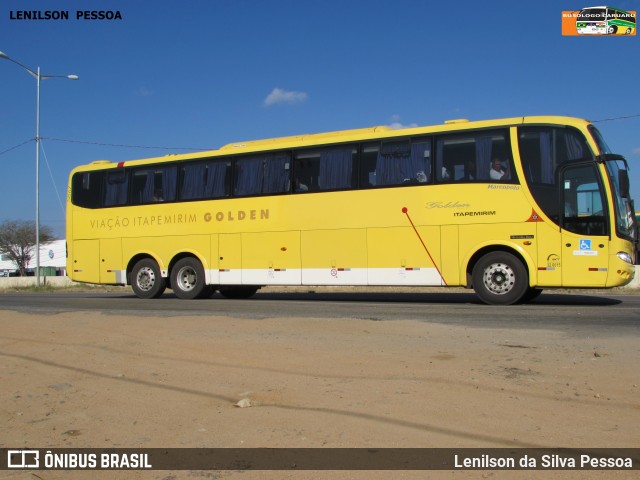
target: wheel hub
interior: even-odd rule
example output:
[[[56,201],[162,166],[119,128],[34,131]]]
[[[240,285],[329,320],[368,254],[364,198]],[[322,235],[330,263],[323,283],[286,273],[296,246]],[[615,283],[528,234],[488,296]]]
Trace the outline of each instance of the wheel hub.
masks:
[[[184,291],[189,291],[196,287],[197,279],[197,274],[193,269],[188,267],[184,267],[178,272],[177,278],[179,283],[179,287]]]
[[[485,285],[492,293],[500,295],[505,294],[512,290],[515,284],[515,273],[509,266],[502,263],[495,263],[486,268],[483,276]]]
[[[137,284],[140,289],[145,291],[149,291],[153,287],[155,283],[155,275],[154,271],[150,268],[143,268],[138,272],[137,279]]]

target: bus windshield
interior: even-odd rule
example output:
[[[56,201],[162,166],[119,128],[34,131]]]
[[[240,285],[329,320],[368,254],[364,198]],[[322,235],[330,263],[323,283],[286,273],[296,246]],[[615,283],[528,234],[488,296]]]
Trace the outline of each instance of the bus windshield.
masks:
[[[613,192],[615,213],[615,224],[618,235],[636,242],[636,230],[634,227],[634,214],[630,199],[622,196],[625,188],[621,183],[621,178],[627,178],[627,168],[626,161],[618,159],[619,160],[607,160],[605,163]]]
[[[605,141],[602,135],[597,128],[590,124],[588,128],[596,143],[601,154],[609,154],[613,153]]]
[[[623,197],[624,191],[629,189],[621,185],[621,178],[628,178],[628,169],[626,161],[620,158],[613,160],[605,158],[605,163],[611,184],[612,190],[614,196],[615,222],[617,232],[621,237],[630,239],[635,241],[637,234],[634,224],[634,218],[633,205],[629,198]],[[597,145],[601,155],[606,156],[613,153],[605,141],[602,135],[596,127],[590,124],[588,128]]]

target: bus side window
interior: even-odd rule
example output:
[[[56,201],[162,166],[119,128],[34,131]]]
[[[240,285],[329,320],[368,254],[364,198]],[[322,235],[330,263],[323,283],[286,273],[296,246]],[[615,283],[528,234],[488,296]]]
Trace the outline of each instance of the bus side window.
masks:
[[[155,195],[154,201],[172,202],[176,200],[177,178],[177,166],[173,165],[156,170],[154,179]]]
[[[97,208],[101,207],[101,197],[103,176],[103,172],[98,171],[92,172],[79,172],[73,175],[72,192],[72,198],[71,200],[74,205],[86,208]]]
[[[293,193],[297,192],[318,191],[319,154],[304,152],[300,152],[296,154],[294,166],[294,177]]]
[[[176,197],[177,166],[173,165],[164,167],[136,169],[132,171],[132,181],[131,204],[137,204],[174,201]]]
[[[511,183],[517,183],[515,173],[509,153],[510,149],[504,131],[484,131],[469,135],[456,135],[439,137],[436,143],[436,180],[441,183],[458,182],[492,182],[499,181],[491,177],[492,161],[496,159],[500,160],[505,170],[509,165],[508,172],[500,181],[505,181]]]
[[[347,145],[325,148],[318,150],[299,151],[296,155],[294,191],[340,190],[352,188],[356,180],[357,170],[356,166],[357,152],[356,146]],[[306,190],[301,185],[305,186]]]
[[[379,151],[376,164],[376,184],[380,186],[387,185],[406,185],[427,183],[430,179],[431,142],[422,140],[411,143],[408,141],[383,142]]]
[[[106,171],[104,187],[104,206],[124,206],[127,202],[128,181],[129,177],[127,170],[119,169],[115,171],[107,172]]]
[[[234,194],[237,196],[245,196],[267,194],[285,193],[289,191],[291,164],[291,155],[287,152],[278,152],[264,155],[240,157],[235,162],[235,177]]]
[[[227,197],[230,193],[230,185],[231,161],[212,161],[208,162],[190,162],[182,166],[180,190],[179,198],[182,200],[191,200],[217,198]]]
[[[558,187],[559,171],[564,164],[579,161],[583,159],[593,159],[593,155],[582,134],[577,130],[569,128],[527,126],[519,128],[518,143],[524,176],[532,195],[544,213],[556,223],[559,223],[563,213],[569,217],[571,212],[577,212],[577,206],[574,198],[560,204]]]
[[[360,160],[360,173],[359,186],[362,188],[368,188],[378,186],[376,166],[380,147],[380,142],[375,142],[377,143],[363,145]]]

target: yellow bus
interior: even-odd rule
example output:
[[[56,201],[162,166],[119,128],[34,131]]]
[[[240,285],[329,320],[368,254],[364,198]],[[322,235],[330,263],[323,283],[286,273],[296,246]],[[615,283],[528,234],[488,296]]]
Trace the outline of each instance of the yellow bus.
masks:
[[[97,161],[74,169],[70,174],[67,208],[68,274],[73,281],[131,286],[138,298],[156,298],[170,287],[178,298],[208,298],[216,291],[229,298],[247,298],[265,285],[461,286],[474,289],[481,300],[489,304],[512,304],[533,299],[546,287],[616,287],[633,280],[637,237],[625,158],[611,153],[597,129],[587,121],[568,117],[544,116],[481,121],[453,120],[440,125],[397,130],[379,127],[234,143],[213,151],[121,162]]]

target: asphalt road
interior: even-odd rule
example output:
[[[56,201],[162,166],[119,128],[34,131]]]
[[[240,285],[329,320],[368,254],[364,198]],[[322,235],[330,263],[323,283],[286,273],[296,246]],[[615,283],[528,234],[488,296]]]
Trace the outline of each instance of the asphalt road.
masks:
[[[0,292],[0,310],[5,310],[47,314],[62,312],[79,311],[162,317],[190,315],[197,316],[209,315],[258,320],[275,317],[351,318],[376,321],[413,320],[433,323],[481,328],[528,328],[557,329],[579,335],[640,335],[640,295],[628,295],[544,293],[532,303],[507,307],[483,305],[473,293],[458,292],[426,293],[336,293],[332,292],[296,293],[258,292],[253,298],[246,300],[228,300],[216,294],[212,299],[184,301],[168,293],[156,300],[140,300],[123,289],[122,293],[77,292],[33,293]]]

